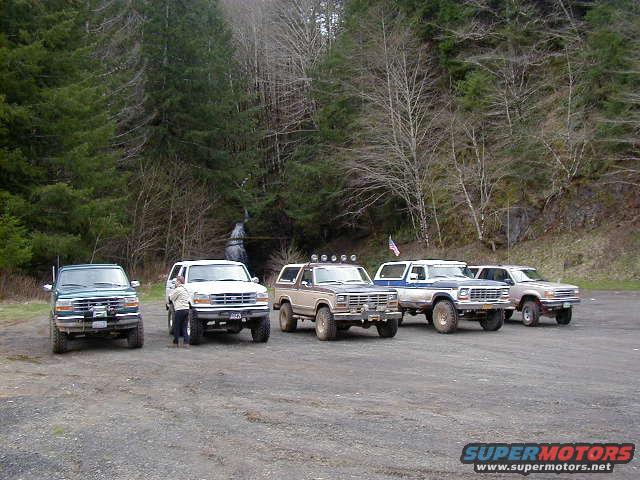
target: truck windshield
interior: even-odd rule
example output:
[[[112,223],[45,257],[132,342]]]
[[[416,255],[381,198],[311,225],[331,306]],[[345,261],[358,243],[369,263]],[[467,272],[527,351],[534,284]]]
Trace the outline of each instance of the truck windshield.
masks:
[[[541,281],[545,281],[541,274],[535,269],[518,269],[512,271],[513,278],[515,282],[522,282]]]
[[[330,283],[363,283],[368,284],[372,283],[370,278],[364,268],[360,267],[349,267],[327,266],[325,267],[319,267],[315,268],[315,280],[317,284]]]
[[[187,282],[222,281],[235,281],[250,282],[251,280],[244,266],[240,265],[213,264],[209,265],[194,265],[189,268]]]
[[[438,278],[461,277],[473,277],[473,275],[470,271],[467,266],[449,265],[435,265],[433,266],[428,266],[429,278]]]
[[[77,268],[79,269],[62,270],[59,275],[56,286],[60,289],[74,289],[90,287],[93,288],[107,288],[128,286],[128,280],[123,270],[119,268]]]

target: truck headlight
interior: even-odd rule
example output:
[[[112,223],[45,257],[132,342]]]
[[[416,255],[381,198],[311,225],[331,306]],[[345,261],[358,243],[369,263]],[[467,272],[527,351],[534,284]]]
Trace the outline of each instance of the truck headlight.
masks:
[[[580,291],[579,289],[575,289],[574,291],[574,295],[577,297],[581,296],[580,295]]]
[[[264,302],[268,301],[269,296],[268,293],[269,292],[258,292],[256,296],[257,301],[260,302]]]
[[[342,304],[346,303],[347,299],[346,295],[337,295],[336,299],[337,303],[342,303]]]
[[[139,306],[139,300],[137,296],[133,297],[131,297],[125,298],[125,302],[124,304],[125,308],[138,308]]]
[[[73,306],[71,300],[57,300],[55,304],[55,311],[58,312],[64,312],[73,311]]]
[[[554,298],[555,296],[555,292],[551,290],[546,290],[544,293],[545,298]]]
[[[505,288],[501,290],[501,296],[506,298],[510,296],[510,290],[509,288]]]
[[[207,294],[202,294],[194,293],[193,300],[194,304],[210,304],[210,298]]]
[[[469,298],[469,288],[461,288],[458,292],[458,296],[457,294],[458,299],[463,300],[468,300]]]

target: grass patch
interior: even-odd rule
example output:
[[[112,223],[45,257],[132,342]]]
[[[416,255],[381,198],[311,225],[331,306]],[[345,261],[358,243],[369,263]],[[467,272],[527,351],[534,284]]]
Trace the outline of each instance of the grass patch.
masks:
[[[49,304],[46,302],[41,302],[35,301],[32,302],[0,304],[0,322],[29,320],[47,316],[49,311]]]
[[[165,283],[156,283],[154,284],[149,284],[141,286],[138,290],[138,295],[141,301],[145,302],[156,301],[160,301],[164,299],[165,293]]]
[[[640,281],[634,280],[612,280],[608,279],[594,280],[570,279],[566,283],[574,284],[585,290],[594,290],[617,291],[629,291],[640,290]]]

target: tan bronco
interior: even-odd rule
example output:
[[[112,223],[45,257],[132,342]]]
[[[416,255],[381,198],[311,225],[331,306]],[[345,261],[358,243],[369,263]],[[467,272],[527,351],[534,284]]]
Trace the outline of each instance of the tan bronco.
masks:
[[[355,263],[355,256],[351,257],[353,263],[348,263],[345,254],[339,259],[334,255],[330,261],[324,254],[319,262],[315,254],[310,263],[286,265],[281,271],[275,285],[275,300],[272,308],[280,311],[279,321],[282,332],[291,332],[296,330],[298,321],[307,319],[315,322],[315,330],[319,340],[335,340],[338,330],[347,330],[353,326],[368,328],[375,325],[380,336],[388,338],[396,336],[400,316],[397,293],[393,289],[375,286],[364,268]]]
[[[476,278],[500,281],[510,284],[510,298],[516,309],[522,312],[524,326],[536,326],[541,316],[555,317],[558,324],[563,325],[569,324],[572,318],[572,307],[580,302],[579,287],[572,285],[546,281],[535,268],[513,265],[485,265],[468,267],[475,273]],[[509,319],[513,311],[507,313]]]

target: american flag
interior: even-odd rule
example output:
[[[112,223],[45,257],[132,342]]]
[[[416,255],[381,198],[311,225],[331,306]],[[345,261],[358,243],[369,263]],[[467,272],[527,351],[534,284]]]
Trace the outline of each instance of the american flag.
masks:
[[[399,256],[400,254],[400,252],[398,248],[392,239],[390,235],[389,237],[389,249],[393,252],[395,256]]]

